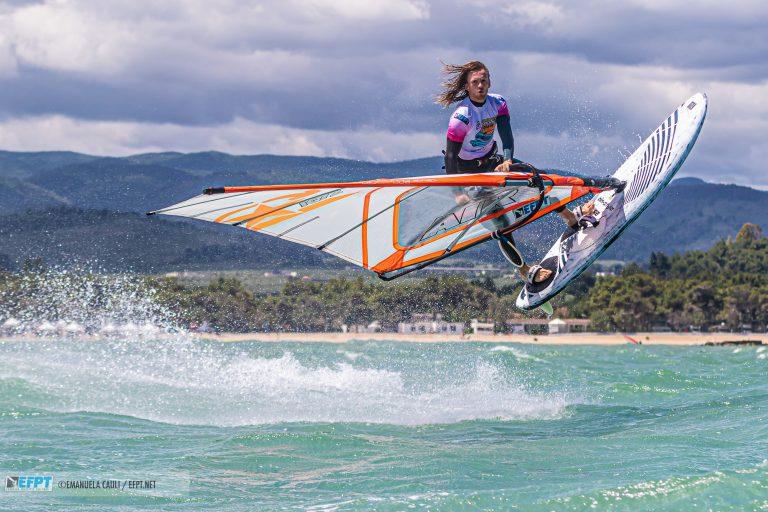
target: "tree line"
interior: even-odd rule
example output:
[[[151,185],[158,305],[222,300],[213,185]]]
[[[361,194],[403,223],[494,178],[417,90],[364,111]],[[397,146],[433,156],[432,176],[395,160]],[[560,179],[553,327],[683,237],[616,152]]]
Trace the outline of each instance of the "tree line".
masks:
[[[646,268],[632,263],[624,267],[620,275],[597,279],[586,295],[573,304],[572,311],[578,315],[585,315],[592,319],[592,328],[598,330],[642,331],[657,326],[667,326],[678,331],[692,329],[710,330],[721,327],[728,330],[751,329],[764,331],[768,323],[768,240],[757,225],[745,223],[734,240],[721,240],[707,251],[691,251],[670,256],[662,253],[653,253]]]
[[[107,304],[118,310],[137,296],[152,297],[133,310],[147,310],[146,303],[151,302],[152,315],[167,315],[183,326],[208,324],[213,330],[235,332],[266,331],[317,332],[341,330],[342,325],[368,324],[377,320],[385,330],[395,330],[398,322],[409,321],[414,313],[441,313],[446,321],[469,323],[473,318],[495,321],[498,330],[503,330],[508,320],[525,315],[513,306],[521,283],[497,286],[492,279],[474,280],[459,276],[437,275],[391,283],[381,283],[359,278],[335,278],[325,281],[291,279],[277,294],[256,294],[235,278],[219,277],[204,286],[187,285],[177,279],[148,276],[120,276],[120,287],[114,287],[115,277],[89,273],[71,274],[65,280],[39,262],[29,262],[16,272],[0,272],[0,316],[25,316],[24,308],[35,308],[36,313],[30,317],[76,315],[87,320],[95,317],[91,312]],[[768,321],[768,240],[756,225],[746,224],[734,239],[720,241],[708,250],[671,255],[653,252],[647,265],[627,264],[617,275],[601,276],[586,272],[553,301],[557,316],[592,319],[591,329],[603,331],[646,331],[660,326],[679,331],[746,328],[764,330]],[[63,291],[83,290],[70,299]],[[126,293],[130,290],[128,299],[115,300],[115,296]],[[68,283],[56,289],[50,283]]]
[[[644,331],[666,326],[676,331],[725,329],[736,330],[747,328],[763,331],[768,323],[768,240],[757,225],[745,224],[734,239],[721,240],[708,250],[669,255],[653,252],[647,265],[628,264],[616,275],[598,277],[593,273],[583,275],[553,302],[558,317],[590,318],[592,331]],[[259,296],[249,291],[236,279],[218,278],[205,287],[189,289],[172,279],[159,282],[162,298],[175,305],[188,322],[207,321],[216,328],[229,331],[339,331],[342,325],[365,324],[377,320],[385,330],[394,330],[399,322],[408,321],[414,313],[440,313],[446,321],[467,322],[474,318],[492,320],[501,331],[508,320],[526,316],[514,306],[520,283],[497,286],[492,279],[474,280],[458,276],[435,275],[416,280],[409,280],[399,283],[374,283],[361,279],[336,278],[325,281],[290,280],[276,295]]]

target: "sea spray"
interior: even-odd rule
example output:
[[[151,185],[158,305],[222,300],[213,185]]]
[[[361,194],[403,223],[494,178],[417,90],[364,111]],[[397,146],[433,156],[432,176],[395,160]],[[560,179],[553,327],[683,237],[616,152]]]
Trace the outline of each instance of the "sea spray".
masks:
[[[174,424],[199,424],[223,426],[271,424],[290,422],[351,422],[411,425],[460,422],[482,419],[516,420],[558,418],[574,400],[566,393],[533,388],[520,366],[481,349],[469,358],[437,346],[393,350],[392,345],[356,345],[353,350],[340,350],[332,344],[284,345],[257,343],[226,344],[196,340],[178,327],[183,313],[169,306],[153,283],[139,277],[50,269],[9,276],[0,298],[1,316],[18,318],[23,332],[32,333],[44,322],[60,326],[75,323],[83,326],[84,333],[46,332],[43,338],[0,345],[0,377],[2,385],[21,390],[14,399],[15,405],[60,413],[81,411],[114,414]],[[371,347],[378,355],[374,360],[370,353]],[[141,329],[156,325],[159,329]]]
[[[131,335],[154,334],[156,330],[179,331],[181,325],[179,311],[158,298],[159,290],[156,282],[141,276],[126,274],[105,274],[86,269],[37,268],[17,274],[0,274],[0,324],[6,321],[6,329],[16,333],[65,334],[68,326],[78,325],[80,329],[70,329],[71,333],[114,334],[121,329]]]

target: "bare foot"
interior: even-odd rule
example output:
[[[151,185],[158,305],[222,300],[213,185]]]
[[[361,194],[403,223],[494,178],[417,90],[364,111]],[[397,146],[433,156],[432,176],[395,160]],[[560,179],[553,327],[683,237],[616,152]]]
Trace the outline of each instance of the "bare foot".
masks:
[[[586,203],[581,207],[582,216],[588,216],[593,214],[595,210],[594,198]]]
[[[534,279],[534,283],[538,284],[547,280],[552,275],[552,271],[544,268],[540,268],[536,273]],[[524,266],[518,268],[521,277],[525,282],[528,278],[528,273],[531,267],[527,264],[522,265]]]
[[[537,272],[535,277],[534,278],[534,282],[536,283],[540,283],[545,281],[552,275],[552,271],[547,269],[542,268]]]

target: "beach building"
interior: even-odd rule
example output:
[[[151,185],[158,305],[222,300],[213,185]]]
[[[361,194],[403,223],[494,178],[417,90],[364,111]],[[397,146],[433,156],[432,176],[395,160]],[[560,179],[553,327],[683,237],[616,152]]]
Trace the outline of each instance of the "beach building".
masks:
[[[548,330],[550,335],[557,334],[565,334],[569,332],[568,325],[563,319],[556,318],[548,322]]]
[[[547,332],[548,319],[528,318],[515,318],[507,321],[506,325],[508,332],[515,334],[541,334]]]
[[[138,326],[132,322],[128,322],[118,327],[118,333],[125,335],[136,335],[140,330]]]
[[[344,324],[341,326],[342,332],[347,333],[375,333],[383,331],[381,323],[377,320],[365,325],[360,324],[348,325]]]
[[[568,327],[568,332],[587,332],[592,320],[587,319],[582,319],[574,318],[572,319],[564,319]]]
[[[585,332],[590,324],[590,319],[565,319],[555,318],[548,322],[548,326],[549,334],[565,334],[573,332]]]
[[[495,322],[483,321],[476,319],[472,319],[470,324],[473,334],[477,335],[480,334],[494,334],[495,330]]]
[[[402,322],[398,323],[398,333],[405,334],[463,334],[464,330],[464,323],[460,322],[450,322],[444,321],[441,314],[414,314],[410,322]]]
[[[573,332],[586,332],[590,324],[590,319],[560,319],[558,318],[550,320],[545,318],[516,318],[507,320],[506,327],[509,333],[514,334],[561,334]]]
[[[100,335],[107,336],[112,336],[117,334],[118,330],[117,326],[113,322],[108,322],[100,327],[98,331]]]
[[[35,327],[35,332],[39,335],[44,336],[48,335],[49,336],[55,334],[57,330],[56,326],[52,323],[48,321],[43,321]]]
[[[0,328],[0,333],[7,335],[18,333],[22,329],[21,323],[18,319],[11,317],[5,320]]]
[[[73,336],[80,335],[85,333],[85,326],[73,321],[66,324],[63,329],[63,333],[69,336]]]

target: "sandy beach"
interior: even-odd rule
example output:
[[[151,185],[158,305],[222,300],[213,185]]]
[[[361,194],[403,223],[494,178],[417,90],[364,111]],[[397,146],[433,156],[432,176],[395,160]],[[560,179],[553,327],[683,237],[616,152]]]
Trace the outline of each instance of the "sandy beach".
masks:
[[[418,343],[432,343],[455,342],[460,343],[475,342],[520,343],[543,345],[622,345],[630,342],[620,333],[582,333],[550,335],[462,335],[423,334],[419,335],[391,333],[223,333],[221,334],[198,334],[203,339],[224,342],[258,341],[263,342],[309,342],[342,343],[367,340]],[[768,334],[702,333],[649,333],[631,333],[631,337],[645,345],[702,345],[709,343],[720,344],[724,342],[750,340],[759,341],[764,344],[768,344]]]
[[[474,342],[517,343],[539,345],[621,345],[632,343],[620,333],[576,333],[552,335],[488,335],[401,334],[397,333],[352,333],[330,332],[308,333],[253,333],[191,333],[182,335],[208,341],[212,341],[225,343],[254,342],[276,343],[283,342],[318,343],[334,343],[341,344],[358,341],[375,341],[405,343],[470,343]],[[658,345],[687,346],[749,341],[758,344],[768,345],[768,334],[706,333],[630,333],[629,336],[645,345]],[[59,340],[68,336],[38,336],[27,334],[0,337],[0,343],[11,342]],[[97,342],[108,338],[92,335],[80,335],[76,339]],[[180,335],[159,334],[149,337],[172,340]]]

